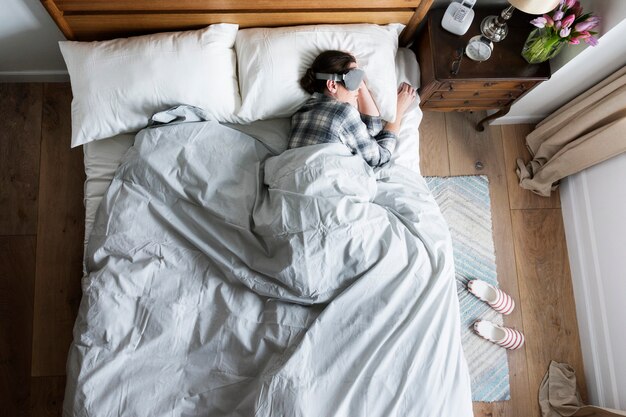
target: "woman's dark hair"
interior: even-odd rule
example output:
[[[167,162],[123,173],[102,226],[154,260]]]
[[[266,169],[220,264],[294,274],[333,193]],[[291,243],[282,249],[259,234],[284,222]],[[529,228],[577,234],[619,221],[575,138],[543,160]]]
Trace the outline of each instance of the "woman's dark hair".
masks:
[[[311,94],[315,92],[323,93],[326,88],[326,80],[319,80],[315,79],[315,73],[344,74],[349,71],[351,63],[356,63],[356,58],[349,53],[341,51],[329,50],[318,55],[310,67],[306,72],[300,81],[301,87]]]

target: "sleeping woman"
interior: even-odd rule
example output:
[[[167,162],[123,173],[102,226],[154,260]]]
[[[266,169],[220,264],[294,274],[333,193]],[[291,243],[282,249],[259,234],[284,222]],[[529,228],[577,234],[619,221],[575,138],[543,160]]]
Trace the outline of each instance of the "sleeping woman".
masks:
[[[289,148],[325,143],[343,143],[355,154],[361,155],[371,167],[382,166],[390,160],[395,147],[403,115],[416,96],[416,90],[404,82],[398,91],[396,120],[383,126],[378,109],[363,79],[366,73],[357,68],[356,58],[349,53],[330,50],[322,53],[318,56],[300,81],[301,86],[313,96],[292,116]]]

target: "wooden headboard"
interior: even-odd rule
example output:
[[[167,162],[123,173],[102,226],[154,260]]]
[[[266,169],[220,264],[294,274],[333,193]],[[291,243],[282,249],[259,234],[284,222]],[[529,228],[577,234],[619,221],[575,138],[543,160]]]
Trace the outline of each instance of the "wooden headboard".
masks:
[[[84,41],[109,39],[156,32],[198,29],[213,23],[237,23],[241,28],[252,27],[268,27],[331,23],[402,23],[408,25],[400,37],[400,45],[404,46],[411,41],[418,26],[434,0],[246,0],[40,0],[68,40]]]

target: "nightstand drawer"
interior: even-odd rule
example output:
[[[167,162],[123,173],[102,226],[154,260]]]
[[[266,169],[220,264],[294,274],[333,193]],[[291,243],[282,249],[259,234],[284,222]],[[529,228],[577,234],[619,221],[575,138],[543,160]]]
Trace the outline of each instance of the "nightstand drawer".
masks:
[[[449,91],[436,91],[426,100],[438,100],[461,99],[467,100],[484,99],[499,99],[512,100],[520,96],[523,92],[520,90],[487,90],[483,89],[478,91],[455,90]]]
[[[447,82],[442,82],[437,89],[439,91],[478,91],[486,89],[496,90],[519,91],[520,94],[528,90],[534,86],[537,83],[533,81],[528,81],[524,82],[520,81],[451,81]]]
[[[445,110],[443,109],[460,110],[462,109],[467,110],[478,110],[502,108],[507,106],[514,100],[510,99],[503,99],[499,100],[495,99],[490,99],[482,100],[478,99],[474,100],[470,99],[456,99],[434,100],[428,100],[421,103],[421,107],[425,109],[436,109]]]

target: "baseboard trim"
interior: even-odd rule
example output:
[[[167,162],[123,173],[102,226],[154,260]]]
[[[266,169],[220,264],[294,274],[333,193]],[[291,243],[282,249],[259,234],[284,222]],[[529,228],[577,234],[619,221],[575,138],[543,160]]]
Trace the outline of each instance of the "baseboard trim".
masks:
[[[604,293],[593,224],[593,214],[590,207],[586,174],[584,171],[567,178],[562,183],[560,195],[575,298],[579,332],[590,404],[617,409],[621,409],[615,375],[615,369],[609,336],[607,314],[604,305]]]
[[[0,71],[0,82],[5,83],[34,82],[70,82],[69,73],[65,70],[44,70],[42,71]]]
[[[494,120],[491,124],[494,125],[520,124],[536,124],[544,119],[549,115],[541,115],[537,116],[537,115],[531,116],[533,115],[511,116],[506,115],[501,117]]]

